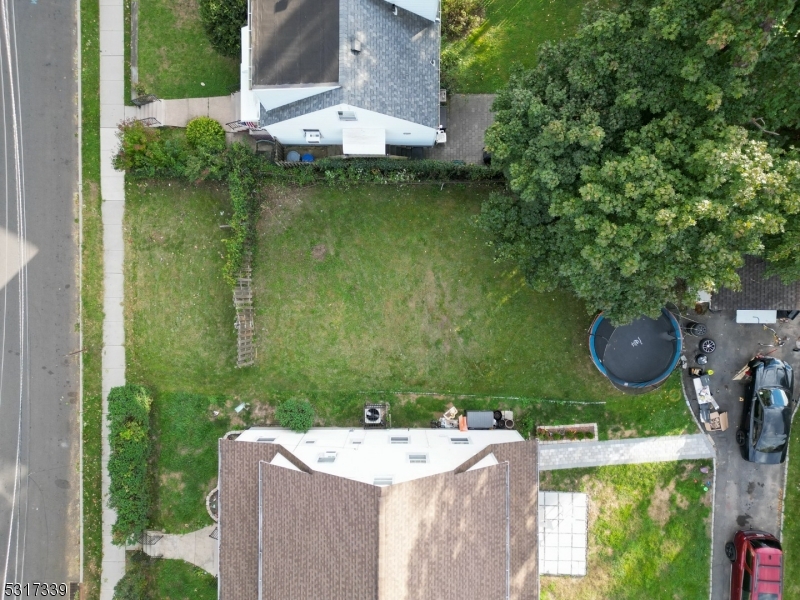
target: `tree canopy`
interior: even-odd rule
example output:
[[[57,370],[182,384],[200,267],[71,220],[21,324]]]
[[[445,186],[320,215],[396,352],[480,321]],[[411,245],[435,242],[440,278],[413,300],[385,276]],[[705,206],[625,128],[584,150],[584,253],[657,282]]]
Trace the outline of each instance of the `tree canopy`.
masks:
[[[774,92],[796,97],[797,70],[781,72],[770,61],[798,58],[796,39],[788,34],[797,19],[794,1],[622,0],[615,11],[589,11],[575,38],[542,47],[537,67],[529,71],[516,70],[494,103],[495,121],[485,138],[495,162],[505,170],[513,195],[493,195],[484,205],[480,223],[494,235],[499,257],[520,260],[530,283],[539,290],[567,285],[591,308],[602,310],[615,322],[628,322],[643,313],[655,315],[666,302],[686,302],[699,291],[738,286],[736,271],[746,254],[762,254],[765,236],[780,237],[788,219],[800,212],[800,162],[788,136],[772,131],[796,128],[798,115],[764,99],[759,87],[771,72],[770,85]]]

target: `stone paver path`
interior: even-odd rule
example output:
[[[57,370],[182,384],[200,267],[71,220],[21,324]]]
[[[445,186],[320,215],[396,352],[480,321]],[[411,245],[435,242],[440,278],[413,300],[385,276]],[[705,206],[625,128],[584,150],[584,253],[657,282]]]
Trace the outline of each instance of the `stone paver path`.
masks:
[[[539,445],[539,467],[541,471],[562,469],[657,462],[710,458],[714,458],[714,450],[704,434],[668,436],[645,438],[634,438],[593,442],[543,443]]]
[[[482,164],[485,131],[493,123],[493,114],[489,111],[496,95],[492,94],[455,94],[448,99],[447,142],[443,145],[439,145],[427,150],[426,157],[431,159],[451,161],[456,160],[462,160],[471,164]]]
[[[146,554],[167,559],[180,559],[200,567],[214,576],[218,576],[218,565],[217,542],[211,535],[218,526],[212,525],[205,528],[181,535],[171,534],[163,534],[159,532],[147,532],[153,535],[164,536],[153,545],[146,545],[142,548]]]

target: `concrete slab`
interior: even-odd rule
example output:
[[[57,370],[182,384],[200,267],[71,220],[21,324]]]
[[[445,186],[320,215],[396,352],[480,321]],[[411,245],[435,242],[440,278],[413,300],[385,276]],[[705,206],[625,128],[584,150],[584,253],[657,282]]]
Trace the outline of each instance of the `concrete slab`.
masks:
[[[113,368],[124,368],[125,364],[125,350],[124,346],[104,346],[102,353],[102,362],[104,367]]]
[[[100,60],[100,74],[101,82],[106,82],[116,80],[120,80],[124,81],[124,66],[123,57],[115,55],[101,55]],[[120,104],[123,104],[123,99],[120,99]]]
[[[124,360],[121,367],[116,365],[119,363],[115,363],[115,366],[110,366],[106,367],[105,362],[102,371],[104,385],[107,385],[109,389],[116,387],[125,385],[125,377]]]
[[[124,278],[122,274],[106,273],[104,279],[104,290],[105,298],[110,300],[115,299],[122,299],[124,296]]]
[[[125,106],[121,103],[112,105],[111,104],[101,105],[101,111],[100,122],[101,128],[116,128],[119,123],[125,119]]]
[[[124,327],[103,327],[103,345],[112,345],[123,346],[125,342],[125,334]]]
[[[122,4],[111,4],[107,5],[104,5],[100,12],[99,27],[100,31],[118,32],[120,34],[124,36],[124,14]]]
[[[120,251],[112,251],[106,250],[104,253],[104,269],[106,273],[123,273],[124,252]],[[110,231],[107,235],[113,235]]]
[[[106,55],[111,56],[115,55],[120,56],[124,56],[124,42],[123,38],[118,31],[105,30],[101,30],[99,38],[100,49],[101,55]]]
[[[144,546],[143,550],[148,554],[162,556],[163,558],[184,560],[205,570],[216,577],[218,573],[217,541],[209,536],[216,528],[216,524],[184,535],[164,534],[157,532],[150,532],[163,537],[151,546]]]
[[[104,226],[117,225],[122,225],[124,216],[124,201],[113,201],[104,199],[102,206],[102,221]],[[113,235],[112,235],[112,237],[118,237]]]
[[[101,82],[100,89],[100,98],[101,104],[117,104],[123,101],[124,97],[124,81],[115,79]]]
[[[104,323],[110,326],[114,326],[114,324],[124,323],[124,310],[123,303],[115,298],[104,299],[103,307],[104,311]]]
[[[117,185],[124,184],[125,173],[114,169],[113,165],[108,161],[101,162],[101,196],[102,194],[102,190],[109,185],[113,185],[113,180],[117,180]]]

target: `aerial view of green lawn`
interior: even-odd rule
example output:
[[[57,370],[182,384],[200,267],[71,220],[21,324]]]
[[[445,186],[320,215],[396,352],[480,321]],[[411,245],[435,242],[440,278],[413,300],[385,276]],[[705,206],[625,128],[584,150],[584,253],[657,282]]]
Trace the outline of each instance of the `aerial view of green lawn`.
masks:
[[[494,93],[507,82],[511,65],[517,63],[529,68],[535,64],[539,45],[546,41],[556,41],[572,35],[577,28],[586,0],[531,0],[523,2],[515,0],[488,0],[484,3],[486,18],[482,25],[465,39],[443,43],[443,64],[447,65],[449,81],[457,93]]]
[[[550,491],[580,492],[589,494],[587,577],[541,577],[541,600],[585,600],[603,598],[618,600],[700,598],[708,596],[708,566],[710,555],[711,492],[703,483],[710,475],[699,472],[701,467],[711,468],[711,461],[682,461],[541,472],[540,488]]]

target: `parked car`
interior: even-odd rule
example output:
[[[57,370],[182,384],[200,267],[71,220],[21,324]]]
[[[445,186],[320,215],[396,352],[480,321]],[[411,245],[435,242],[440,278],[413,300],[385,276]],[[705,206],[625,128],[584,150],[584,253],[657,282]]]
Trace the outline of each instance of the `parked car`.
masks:
[[[775,537],[766,532],[753,530],[743,530],[736,533],[732,542],[727,542],[725,549],[726,556],[732,561],[730,600],[782,600],[783,561],[781,544]]]
[[[791,366],[779,359],[767,357],[751,361],[752,379],[747,391],[741,425],[736,434],[736,441],[740,445],[744,459],[754,463],[775,464],[784,462],[787,453],[793,406],[793,372]]]

